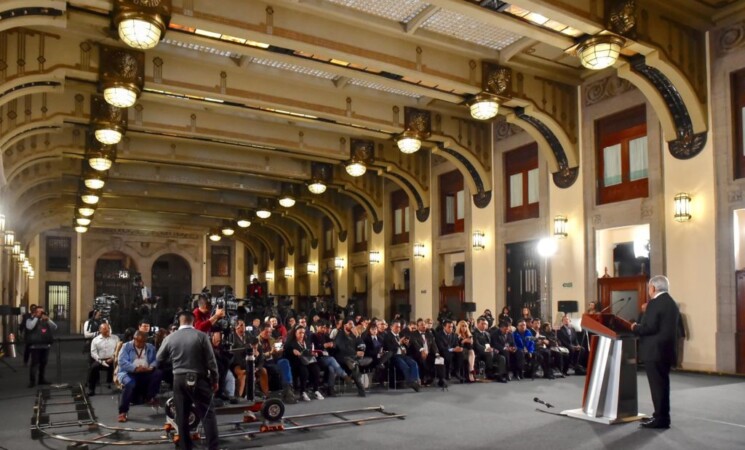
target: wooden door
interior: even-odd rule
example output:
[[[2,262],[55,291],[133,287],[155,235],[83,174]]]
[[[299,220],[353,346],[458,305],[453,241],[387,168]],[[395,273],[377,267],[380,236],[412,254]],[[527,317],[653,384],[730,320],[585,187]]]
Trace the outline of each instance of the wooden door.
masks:
[[[745,373],[745,271],[736,271],[736,348],[737,356],[736,361],[738,373]]]

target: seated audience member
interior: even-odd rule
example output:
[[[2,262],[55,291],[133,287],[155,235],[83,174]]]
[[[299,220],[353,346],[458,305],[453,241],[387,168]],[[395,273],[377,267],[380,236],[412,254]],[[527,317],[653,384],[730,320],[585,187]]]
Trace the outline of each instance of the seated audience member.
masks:
[[[391,356],[390,352],[385,351],[384,346],[383,337],[379,335],[377,325],[371,322],[368,326],[367,331],[362,335],[362,339],[365,345],[365,356],[369,357],[372,361],[370,365],[379,369],[382,369],[389,360]]]
[[[534,318],[531,324],[531,332],[535,338],[535,354],[537,358],[537,362],[543,367],[544,378],[549,379],[554,379],[552,367],[553,366],[552,359],[552,353],[550,349],[550,342],[547,336],[543,335],[541,331],[541,324],[542,322],[540,318]]]
[[[518,355],[517,361],[518,377],[519,380],[524,373],[526,368],[531,372],[529,376],[533,376],[536,361],[535,356],[535,340],[533,335],[527,327],[526,321],[522,319],[518,320],[516,331],[513,332],[513,336]]]
[[[338,333],[342,331],[344,324],[344,320],[342,319],[337,319],[335,323],[333,328],[329,330],[329,336],[331,340],[335,340],[336,337]]]
[[[289,316],[285,321],[285,327],[288,332],[292,332],[293,328],[294,329],[297,324],[296,318],[292,316]]]
[[[271,335],[274,339],[283,342],[285,341],[287,334],[287,330],[285,326],[279,322],[278,318],[274,316],[270,316],[267,322],[271,325],[272,329]]]
[[[319,390],[320,384],[320,369],[317,361],[306,341],[306,329],[298,324],[290,333],[285,344],[284,356],[290,361],[293,372],[298,377],[300,396],[303,401],[311,401],[306,390],[309,382],[313,394],[316,399],[321,400],[325,399]]]
[[[329,324],[322,320],[316,323],[316,332],[311,335],[311,340],[318,356],[319,363],[326,373],[327,377],[326,382],[326,391],[327,395],[332,397],[336,396],[335,387],[337,377],[345,377],[346,373],[341,367],[336,359],[332,355],[335,351],[335,346],[334,341],[329,338]]]
[[[408,322],[408,328],[404,330],[402,326],[402,333],[404,336],[409,338],[416,333],[417,333],[417,326],[416,321],[412,321],[414,320]]]
[[[417,327],[417,332],[410,334],[408,353],[416,362],[419,368],[420,376],[424,385],[432,384],[435,378],[437,378],[439,387],[444,388],[447,386],[444,380],[445,374],[443,365],[435,366],[435,358],[440,356],[436,345],[434,336],[427,328],[426,322],[421,318],[416,321]]]
[[[552,369],[556,368],[559,372],[562,378],[566,376],[566,371],[569,365],[569,350],[559,345],[556,333],[548,322],[546,322],[541,325],[541,334],[548,342],[548,347],[551,353],[551,357]]]
[[[351,318],[343,321],[343,327],[336,335],[334,342],[336,350],[335,357],[342,368],[347,372],[354,382],[360,397],[365,397],[366,395],[364,388],[361,381],[361,376],[359,368],[359,361],[364,355],[364,350],[358,350],[360,344],[364,345],[361,339],[354,334],[354,322]]]
[[[384,335],[383,340],[383,347],[386,352],[390,352],[392,361],[395,366],[404,376],[406,382],[414,391],[419,392],[421,387],[419,379],[419,372],[417,364],[414,360],[406,354],[409,342],[409,338],[401,335],[401,323],[395,320],[391,325],[389,332]]]
[[[244,397],[244,393],[246,382],[246,357],[251,351],[253,354],[252,344],[257,341],[255,337],[246,333],[246,326],[244,320],[238,319],[235,326],[232,337],[234,348],[233,350],[244,349],[233,353],[233,358],[230,369],[235,377],[237,386],[236,391],[236,396],[240,398]]]
[[[575,374],[584,376],[585,370],[579,363],[583,360],[585,349],[580,344],[576,330],[571,325],[571,318],[566,314],[562,319],[562,326],[557,332],[557,338],[560,346],[565,347],[569,352],[569,366],[574,369]],[[563,374],[566,375],[568,368],[565,368]]]
[[[106,382],[110,385],[113,380],[113,371],[115,351],[119,338],[115,335],[111,334],[110,326],[106,323],[102,323],[99,328],[99,335],[94,338],[91,344],[91,354],[92,361],[89,368],[88,385],[88,395],[91,396],[95,395],[95,388],[100,376],[99,373],[102,369],[106,371]]]
[[[269,378],[280,381],[283,391],[283,400],[286,403],[295,403],[296,401],[292,390],[293,378],[290,362],[286,359],[281,357],[284,351],[282,342],[275,340],[272,336],[272,327],[270,323],[264,323],[259,337],[259,351],[262,355],[263,362],[263,366],[267,371]]]
[[[490,342],[494,352],[504,357],[505,367],[505,380],[509,381],[511,372],[516,378],[521,379],[522,375],[519,371],[522,363],[517,363],[522,359],[522,353],[517,352],[517,348],[515,344],[509,321],[504,320],[499,323],[497,328],[490,333]]]
[[[370,321],[370,320],[365,317],[358,317],[360,318],[356,320],[355,325],[355,333],[357,336],[361,336],[367,331]]]
[[[487,323],[487,329],[491,328],[494,324],[495,319],[494,318],[490,309],[485,309],[485,310],[482,316],[486,319]]]
[[[462,375],[462,371],[464,359],[464,354],[458,338],[453,331],[454,325],[451,320],[444,320],[442,328],[435,333],[435,338],[439,353],[444,358],[445,362],[446,379],[450,379],[451,376],[455,376],[460,382],[464,382]]]
[[[378,330],[378,336],[383,336],[384,334],[388,329],[388,325],[386,321],[382,319],[378,319],[376,323]]]
[[[521,315],[520,316],[517,320],[525,320],[526,324],[526,326],[532,322],[532,314],[529,308],[527,307],[523,307],[521,311]],[[517,325],[513,320],[513,324],[516,326]]]
[[[216,331],[211,334],[211,340],[213,352],[216,360],[219,374],[218,379],[218,390],[215,394],[216,398],[224,401],[228,401],[231,403],[237,403],[236,399],[228,395],[227,382],[227,376],[233,361],[233,354],[227,350],[223,344],[222,346],[222,332]]]
[[[113,372],[115,375],[119,373],[118,362],[121,349],[123,345],[132,340],[136,331],[138,331],[133,328],[127,328],[124,332],[123,337],[117,344],[115,348],[114,355],[114,367]],[[118,390],[124,389],[120,382],[117,376],[114,376],[114,384]]]
[[[261,329],[260,330],[261,326],[262,323],[260,318],[256,317],[251,321],[251,324],[246,326],[246,331],[250,334],[256,337],[258,337],[260,333]]]
[[[437,321],[441,324],[445,325],[443,324],[447,321],[454,321],[455,319],[452,313],[449,309],[447,305],[443,305],[441,309],[438,314]]]
[[[491,337],[488,330],[488,320],[484,317],[478,317],[476,324],[476,330],[473,336],[473,346],[475,357],[475,361],[484,363],[485,369],[485,374],[487,378],[494,379],[501,382],[505,382],[505,358],[500,352],[491,346]]]
[[[501,322],[506,322],[510,325],[513,321],[510,314],[510,309],[508,306],[504,306],[502,310],[501,314],[499,315],[497,325]]]
[[[473,337],[468,322],[462,320],[457,323],[456,331],[460,345],[463,349],[464,357],[464,362],[468,365],[464,368],[467,372],[467,378],[469,382],[475,382],[475,355],[473,349]]]
[[[156,350],[154,345],[146,342],[147,338],[145,333],[137,331],[134,336],[133,340],[124,344],[118,358],[118,367],[117,378],[123,387],[119,405],[119,422],[127,422],[130,403],[134,403],[136,393],[143,394],[145,402],[154,402],[159,390],[162,372],[157,369]]]
[[[194,321],[194,328],[205,333],[210,333],[215,324],[225,315],[225,310],[221,308],[215,310],[215,314],[211,315],[211,303],[207,294],[201,293],[197,302],[197,308],[194,309],[193,313],[195,318]]]

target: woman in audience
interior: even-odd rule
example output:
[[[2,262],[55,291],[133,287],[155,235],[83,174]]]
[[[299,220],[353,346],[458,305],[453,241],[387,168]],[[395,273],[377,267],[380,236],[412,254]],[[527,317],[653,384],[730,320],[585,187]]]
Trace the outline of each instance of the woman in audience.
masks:
[[[521,316],[520,319],[526,321],[526,324],[530,324],[532,321],[532,314],[529,307],[523,307],[521,312]]]
[[[307,346],[305,337],[306,329],[302,326],[297,326],[288,336],[285,346],[284,356],[290,361],[292,371],[298,378],[301,397],[303,401],[311,401],[305,389],[310,381],[313,393],[316,399],[323,400],[324,398],[319,390],[320,382],[320,371],[317,361],[310,348]]]
[[[471,382],[475,381],[475,354],[473,350],[473,337],[468,322],[462,320],[457,323],[456,333],[460,343],[460,345],[464,350],[464,358],[468,363],[467,369],[468,371],[468,380]]]
[[[513,323],[513,321],[510,315],[510,310],[509,306],[504,306],[501,313],[498,318],[497,323],[502,322],[507,322],[511,324]]]

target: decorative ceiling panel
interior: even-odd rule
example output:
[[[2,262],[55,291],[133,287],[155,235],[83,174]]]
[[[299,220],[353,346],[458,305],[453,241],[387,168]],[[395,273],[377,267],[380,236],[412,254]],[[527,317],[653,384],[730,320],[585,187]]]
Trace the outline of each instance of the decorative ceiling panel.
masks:
[[[337,75],[329,72],[310,68],[293,64],[276,61],[262,58],[251,58],[250,62],[253,63],[288,71],[294,72],[299,74],[311,76],[324,79],[333,80],[337,78]]]
[[[352,85],[377,90],[393,94],[405,96],[415,98],[419,98],[421,97],[410,92],[405,91],[393,88],[376,83],[362,80],[355,79],[351,79],[348,84]]]
[[[373,15],[381,17],[398,22],[406,23],[427,7],[428,3],[418,0],[377,0],[373,1],[367,0],[326,0],[330,3],[333,3]]]
[[[523,37],[522,36],[472,19],[472,18],[461,15],[451,11],[441,10],[429,18],[423,23],[422,28],[458,39],[463,40],[496,50],[501,50]]]
[[[233,57],[240,56],[239,54],[232,52],[219,50],[211,47],[190,43],[185,43],[177,40],[166,38],[160,42],[177,47],[183,48],[225,57]]]

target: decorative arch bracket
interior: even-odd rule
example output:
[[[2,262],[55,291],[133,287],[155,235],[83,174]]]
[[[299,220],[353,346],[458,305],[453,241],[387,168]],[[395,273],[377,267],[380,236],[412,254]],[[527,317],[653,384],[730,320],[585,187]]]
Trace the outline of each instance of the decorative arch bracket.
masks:
[[[665,137],[675,137],[667,142],[672,157],[683,160],[693,158],[703,150],[707,140],[706,112],[693,88],[686,77],[674,66],[664,61],[656,50],[646,55],[636,54],[618,66],[618,76],[629,81],[642,91],[654,109],[661,123]]]
[[[433,135],[431,140],[437,140],[436,146],[432,148],[432,153],[443,157],[455,165],[462,173],[472,195],[474,203],[478,208],[484,208],[488,206],[492,197],[492,190],[491,179],[486,168],[476,158],[469,150],[458,144],[455,140],[443,135]]]

